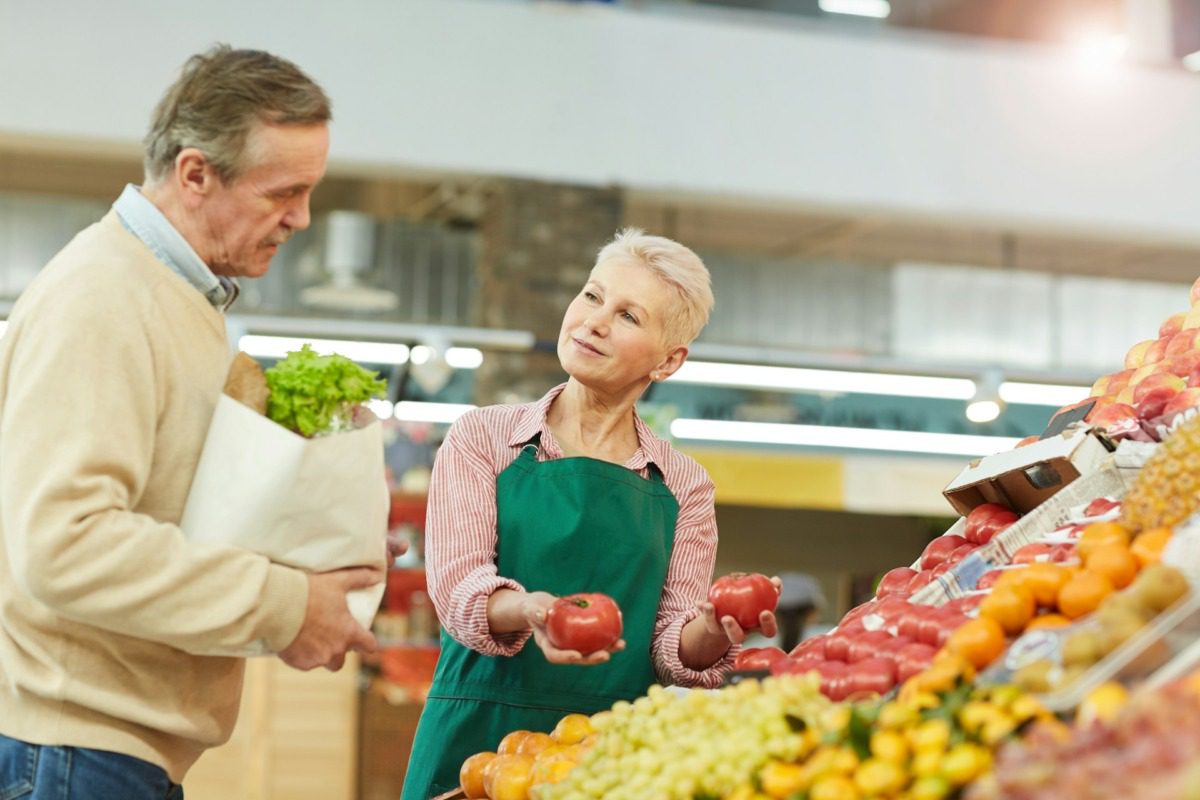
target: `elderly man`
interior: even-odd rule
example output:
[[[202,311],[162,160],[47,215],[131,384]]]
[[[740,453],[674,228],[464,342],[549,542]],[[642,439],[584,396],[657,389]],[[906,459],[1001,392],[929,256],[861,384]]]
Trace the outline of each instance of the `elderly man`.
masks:
[[[326,170],[331,110],[325,92],[293,64],[270,54],[220,46],[189,60],[156,109],[145,143],[145,186],[128,186],[105,217],[79,234],[46,266],[15,305],[0,353],[0,797],[115,800],[182,798],[182,776],[205,749],[225,742],[235,723],[245,662],[233,655],[260,642],[295,668],[338,667],[349,650],[370,651],[376,642],[347,612],[346,592],[381,581],[380,570],[366,567],[309,575],[235,547],[189,543],[177,526],[231,357],[222,313],[238,294],[236,278],[263,276],[278,248],[293,232],[309,226],[309,197]]]

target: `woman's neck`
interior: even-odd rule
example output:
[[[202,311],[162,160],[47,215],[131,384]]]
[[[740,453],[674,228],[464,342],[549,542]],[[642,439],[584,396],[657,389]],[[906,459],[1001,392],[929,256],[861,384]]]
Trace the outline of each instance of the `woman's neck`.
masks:
[[[633,410],[636,397],[618,398],[605,396],[586,387],[572,379],[550,406],[547,416],[547,424],[566,456],[584,456],[623,464],[637,451],[638,442]]]

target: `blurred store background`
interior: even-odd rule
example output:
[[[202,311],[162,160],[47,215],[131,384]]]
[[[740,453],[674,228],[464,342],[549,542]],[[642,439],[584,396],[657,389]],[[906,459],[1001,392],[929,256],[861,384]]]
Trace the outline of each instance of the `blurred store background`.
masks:
[[[473,0],[175,4],[125,0],[94,4],[0,0],[0,312],[69,236],[104,213],[126,182],[140,182],[139,141],[158,93],[187,55],[218,41],[271,50],[296,61],[329,90],[335,114],[329,176],[314,196],[314,225],[283,247],[267,277],[248,284],[228,323],[240,346],[268,363],[302,339],[319,339],[389,378],[387,459],[394,483],[393,524],[414,546],[392,578],[377,631],[391,648],[375,663],[334,675],[299,675],[264,660],[252,668],[242,724],[229,747],[204,759],[188,785],[189,798],[394,798],[436,648],[437,622],[424,590],[420,543],[429,466],[450,421],[472,405],[533,400],[562,377],[552,348],[564,306],[584,280],[598,246],[625,224],[676,238],[700,252],[713,273],[717,307],[684,372],[646,395],[642,414],[708,468],[717,483],[721,573],[739,569],[806,574],[821,593],[808,629],[836,620],[881,571],[908,560],[955,515],[940,491],[968,460],[1042,431],[1054,409],[1081,398],[1133,342],[1154,337],[1161,319],[1184,308],[1200,262],[1200,0],[628,0],[612,2]]]

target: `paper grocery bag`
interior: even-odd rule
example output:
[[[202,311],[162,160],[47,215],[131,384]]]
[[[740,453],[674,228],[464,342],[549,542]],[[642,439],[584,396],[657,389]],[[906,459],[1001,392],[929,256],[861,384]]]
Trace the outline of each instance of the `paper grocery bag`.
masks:
[[[309,439],[299,436],[226,395],[220,396],[179,526],[191,540],[233,544],[265,555],[273,561],[312,572],[366,565],[385,567],[385,540],[388,508],[381,425],[377,422],[360,429]],[[348,595],[349,610],[360,624],[369,628],[385,588],[383,583]],[[259,643],[244,655],[265,655]]]

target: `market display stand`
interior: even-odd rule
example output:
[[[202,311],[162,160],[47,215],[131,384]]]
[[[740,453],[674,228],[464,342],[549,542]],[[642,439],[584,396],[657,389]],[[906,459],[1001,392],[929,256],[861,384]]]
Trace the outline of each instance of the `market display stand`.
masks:
[[[183,786],[189,800],[356,800],[360,669],[357,655],[351,654],[342,670],[332,673],[322,669],[304,673],[290,668],[274,657],[248,661],[239,721],[228,744],[205,753],[189,773]]]

